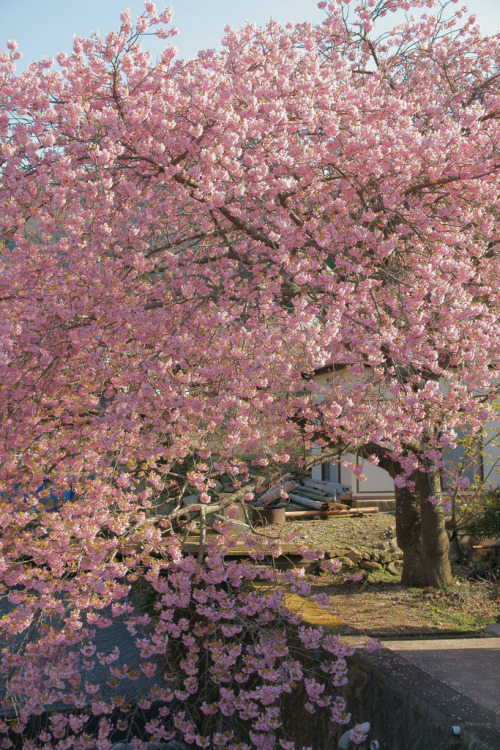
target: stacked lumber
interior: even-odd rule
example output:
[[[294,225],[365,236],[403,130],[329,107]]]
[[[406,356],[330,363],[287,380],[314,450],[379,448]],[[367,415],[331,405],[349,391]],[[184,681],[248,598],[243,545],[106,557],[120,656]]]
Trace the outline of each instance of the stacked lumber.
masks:
[[[292,475],[285,475],[279,485],[270,489],[261,496],[260,500],[264,506],[266,506],[282,498],[282,493],[283,489],[287,494],[298,486],[298,482],[290,477]]]
[[[295,504],[315,510],[327,511],[348,509],[348,506],[341,503],[339,499],[344,495],[348,488],[344,485],[336,483],[305,478],[289,493],[289,497]]]
[[[340,499],[350,491],[350,486],[340,483],[322,480],[317,480],[307,477],[302,480],[300,488],[314,490],[325,494],[329,493]]]
[[[379,512],[377,507],[371,507],[360,509],[353,509],[348,504],[340,502],[343,498],[350,499],[350,488],[344,484],[320,480],[314,480],[310,477],[295,479],[290,474],[283,477],[281,482],[264,493],[260,499],[260,506],[271,511],[274,507],[283,509],[284,500],[283,496],[285,493],[288,499],[285,510],[285,518],[290,520],[333,516],[361,516],[366,514]]]

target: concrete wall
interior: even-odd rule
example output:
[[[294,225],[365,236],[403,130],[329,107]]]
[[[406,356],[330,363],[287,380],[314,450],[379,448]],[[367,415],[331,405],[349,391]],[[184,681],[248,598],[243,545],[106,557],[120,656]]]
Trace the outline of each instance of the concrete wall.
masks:
[[[287,728],[299,748],[305,746],[315,750],[336,750],[338,741],[343,732],[357,723],[370,722],[371,727],[367,743],[359,749],[368,747],[370,741],[378,740],[381,750],[498,750],[500,746],[500,726],[498,716],[471,701],[395,654],[385,649],[371,654],[358,652],[350,660],[350,677],[348,685],[342,690],[352,716],[348,725],[342,727],[329,722],[327,715],[318,712],[312,715],[304,711],[301,707],[304,696],[296,694],[289,699]],[[452,726],[460,726],[461,732],[459,737],[452,736]]]
[[[496,422],[487,422],[484,429],[483,434],[484,457],[483,464],[483,472],[485,481],[488,485],[496,488],[500,487],[500,424]]]

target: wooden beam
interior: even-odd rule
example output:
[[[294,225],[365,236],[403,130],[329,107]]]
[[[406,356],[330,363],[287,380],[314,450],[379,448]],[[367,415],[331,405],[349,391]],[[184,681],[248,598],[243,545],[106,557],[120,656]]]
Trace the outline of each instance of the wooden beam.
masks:
[[[361,517],[367,514],[379,513],[379,509],[376,507],[367,507],[360,509],[355,508],[347,510],[334,510],[300,511],[291,511],[285,512],[285,520],[315,519],[316,517],[325,518],[332,516],[344,516]]]

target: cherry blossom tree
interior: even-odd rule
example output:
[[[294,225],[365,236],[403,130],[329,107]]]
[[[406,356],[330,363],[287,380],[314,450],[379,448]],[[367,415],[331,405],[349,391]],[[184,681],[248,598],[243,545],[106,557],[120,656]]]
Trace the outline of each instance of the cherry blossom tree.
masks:
[[[311,708],[326,707],[336,720],[345,720],[344,706],[324,688],[344,680],[343,646],[304,629],[303,647],[333,652],[322,681],[306,675],[288,648],[286,623],[275,637],[275,661],[265,661],[271,618],[295,619],[279,596],[258,595],[251,581],[268,575],[253,566],[223,563],[223,543],[204,549],[206,515],[246,501],[283,472],[356,453],[390,471],[396,486],[398,540],[405,553],[403,582],[437,586],[452,584],[442,503],[443,451],[454,444],[458,427],[477,433],[493,413],[499,353],[499,275],[496,216],[500,163],[499,36],[483,37],[473,18],[423,0],[363,0],[353,9],[339,2],[325,3],[324,23],[227,29],[221,51],[201,51],[196,60],[180,61],[170,43],[155,63],[141,46],[142,35],[173,36],[170,9],[159,13],[151,1],[137,22],[125,10],[117,33],[74,40],[73,54],[31,64],[23,74],[15,74],[16,44],[11,42],[0,58],[1,258],[0,298],[2,327],[0,396],[1,584],[12,608],[1,627],[15,639],[5,667],[11,672],[6,703],[17,702],[19,732],[49,705],[92,706],[104,749],[113,726],[114,707],[94,695],[96,686],[81,680],[81,659],[113,664],[110,656],[82,650],[84,640],[115,617],[128,615],[130,628],[144,627],[142,675],[150,679],[163,655],[178,667],[175,687],[155,687],[150,698],[189,706],[175,715],[175,727],[203,747],[294,747],[280,731],[279,697],[303,677]],[[89,747],[84,720],[76,713],[54,719],[40,741],[65,746]],[[127,595],[135,579],[144,579],[156,594],[156,616],[135,613]],[[183,516],[201,519],[201,546],[197,561],[182,552]],[[378,20],[395,10],[407,12],[389,32],[377,33]],[[195,707],[200,672],[210,675],[210,688]],[[49,513],[46,496],[60,497],[71,488],[71,497]],[[182,495],[195,489],[201,501],[186,512]],[[217,480],[231,475],[234,493],[223,494]],[[313,377],[324,366],[331,368],[325,385]],[[127,670],[111,666],[111,680],[125,679]],[[166,727],[157,719],[150,735],[160,739]],[[222,700],[224,719],[207,721]]]

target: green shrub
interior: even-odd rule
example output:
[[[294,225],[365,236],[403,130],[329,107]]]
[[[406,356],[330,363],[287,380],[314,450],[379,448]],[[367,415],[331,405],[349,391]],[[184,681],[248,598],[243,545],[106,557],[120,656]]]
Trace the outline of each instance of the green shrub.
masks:
[[[494,489],[488,491],[482,496],[480,506],[476,510],[468,509],[463,516],[461,525],[465,531],[474,537],[480,539],[500,536],[500,489]]]

